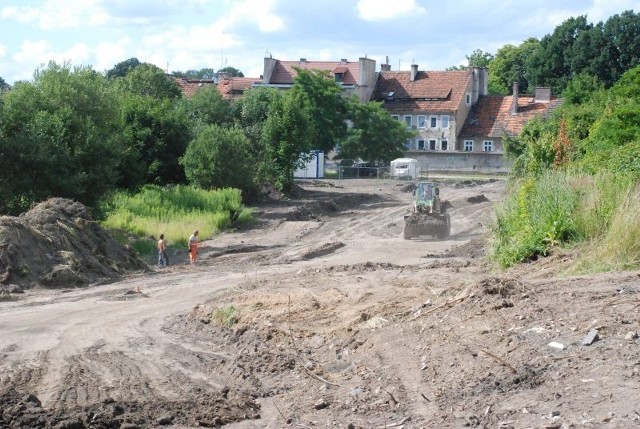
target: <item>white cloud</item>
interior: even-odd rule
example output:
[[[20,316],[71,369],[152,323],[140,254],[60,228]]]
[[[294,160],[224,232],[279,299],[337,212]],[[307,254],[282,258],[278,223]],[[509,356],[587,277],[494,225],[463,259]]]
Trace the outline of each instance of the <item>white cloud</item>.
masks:
[[[38,9],[30,7],[19,8],[15,6],[4,7],[0,12],[0,16],[4,19],[12,19],[20,23],[28,23],[38,21],[39,17],[41,14]]]
[[[415,0],[396,0],[392,2],[385,0],[358,0],[357,7],[358,14],[363,20],[370,21],[381,21],[390,20],[404,15],[413,14],[421,14],[426,12],[425,8],[417,5]]]
[[[592,5],[586,12],[588,21],[594,23],[594,24],[600,21],[605,22],[608,18],[614,14],[613,11],[615,11],[615,14],[620,14],[627,10],[632,10],[636,13],[640,12],[640,1],[636,0],[594,0]]]
[[[26,40],[21,45],[21,50],[14,54],[14,59],[18,62],[30,64],[41,64],[48,61],[50,58],[50,54],[53,49],[51,43],[45,40],[34,41]]]
[[[75,44],[64,51],[56,52],[54,48],[49,41],[43,40],[33,41],[27,40],[22,43],[20,51],[13,55],[13,60],[21,65],[21,68],[32,70],[45,66],[51,61],[61,64],[70,63],[74,66],[91,66],[92,55],[88,46],[82,43]]]
[[[275,0],[245,0],[240,2],[236,2],[228,15],[222,18],[219,22],[224,23],[224,28],[229,28],[239,23],[248,22],[253,24],[257,24],[258,29],[263,33],[275,32],[284,28],[284,23],[283,19],[272,12],[275,6]]]
[[[120,62],[132,57],[131,53],[133,44],[131,38],[123,38],[113,42],[101,42],[97,44],[94,54],[96,60],[93,65],[95,70],[102,72],[110,69]]]
[[[102,25],[108,21],[108,16],[100,6],[100,0],[45,0],[40,7],[20,7],[12,6],[3,8],[0,13],[3,19],[12,19],[20,23],[37,23],[41,29],[47,30],[73,28],[77,27],[86,26]]]
[[[7,52],[8,49],[7,49],[6,45],[0,44],[0,59],[4,58],[6,56]]]

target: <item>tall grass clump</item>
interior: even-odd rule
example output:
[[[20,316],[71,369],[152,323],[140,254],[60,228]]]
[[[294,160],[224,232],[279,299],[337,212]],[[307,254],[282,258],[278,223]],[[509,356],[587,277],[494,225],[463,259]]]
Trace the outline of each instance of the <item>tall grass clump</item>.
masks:
[[[579,204],[573,216],[579,241],[590,241],[602,239],[612,225],[613,218],[620,205],[623,204],[635,182],[632,176],[605,172],[594,175],[576,174],[567,176],[567,186],[579,195]]]
[[[252,220],[252,212],[242,205],[241,192],[237,189],[229,189],[205,190],[188,186],[180,186],[165,188],[153,185],[147,185],[138,193],[133,195],[122,192],[116,193],[101,207],[104,217],[103,225],[110,228],[120,229],[141,237],[148,236],[157,236],[163,232],[170,244],[186,246],[188,238],[195,229],[199,230],[201,238],[210,237],[218,231],[231,225],[245,223]]]
[[[580,272],[617,271],[631,269],[640,267],[640,184],[636,185],[629,184],[625,193],[617,199],[617,205],[613,210],[606,231],[594,241],[576,267],[576,271]]]
[[[566,174],[561,172],[551,172],[536,178],[521,179],[511,184],[504,201],[496,210],[496,222],[494,226],[490,254],[502,267],[508,267],[518,262],[528,260],[548,253],[549,248],[560,243],[570,241],[578,234],[572,216],[579,200],[578,195],[566,186]]]
[[[501,266],[508,267],[516,263],[547,255],[551,247],[586,242],[591,244],[578,265],[580,271],[597,271],[637,265],[640,259],[638,249],[640,245],[636,239],[640,236],[640,213],[639,192],[634,177],[619,174],[605,173],[593,175],[561,171],[549,171],[539,176],[521,179],[510,184],[503,202],[496,210],[496,220],[492,233],[490,255]]]

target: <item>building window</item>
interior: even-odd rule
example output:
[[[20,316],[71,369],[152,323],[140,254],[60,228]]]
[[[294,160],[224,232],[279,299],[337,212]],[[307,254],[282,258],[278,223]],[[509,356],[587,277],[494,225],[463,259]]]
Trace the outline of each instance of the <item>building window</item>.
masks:
[[[430,119],[430,128],[437,128],[437,116],[431,116]]]
[[[436,140],[430,140],[428,141],[429,145],[429,150],[435,151],[436,149]]]
[[[472,152],[473,150],[474,141],[472,140],[464,140],[464,151],[467,152]]]
[[[471,103],[471,96],[468,92],[466,95],[466,104],[468,107]]]
[[[486,140],[484,141],[483,142],[483,151],[486,152],[492,152],[493,150],[493,141]]]
[[[414,149],[413,148],[413,140],[411,139],[407,139],[405,143],[405,149],[410,150]]]
[[[343,82],[344,76],[344,74],[342,73],[335,73],[335,81],[339,83]]]
[[[405,115],[404,118],[404,120],[407,126],[407,128],[411,128],[412,126],[412,116],[410,115]]]
[[[426,127],[427,117],[424,115],[420,115],[417,117],[418,123],[418,128],[423,129],[427,128]]]
[[[399,121],[400,120],[400,116],[398,115],[391,115],[392,119]]]
[[[446,140],[441,140],[441,150],[446,151],[448,150],[448,141]]]
[[[447,129],[449,128],[449,124],[450,116],[448,115],[442,115],[441,118],[441,126],[443,129]]]

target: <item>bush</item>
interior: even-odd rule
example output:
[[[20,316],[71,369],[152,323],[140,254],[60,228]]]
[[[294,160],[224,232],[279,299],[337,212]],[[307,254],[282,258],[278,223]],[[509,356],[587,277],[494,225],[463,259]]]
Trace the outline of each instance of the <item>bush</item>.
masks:
[[[201,127],[196,138],[189,143],[185,155],[181,160],[187,178],[191,184],[206,189],[229,187],[241,189],[246,197],[253,196],[257,188],[254,178],[255,161],[251,154],[249,140],[240,129],[227,129],[214,125]]]

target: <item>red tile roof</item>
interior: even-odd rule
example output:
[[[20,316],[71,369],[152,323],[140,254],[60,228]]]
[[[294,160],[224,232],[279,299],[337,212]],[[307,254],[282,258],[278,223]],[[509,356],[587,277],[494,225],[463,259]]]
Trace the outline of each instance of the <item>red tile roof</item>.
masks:
[[[262,81],[258,78],[249,78],[231,77],[218,80],[217,88],[224,99],[235,99],[242,96],[245,90],[250,89],[254,83],[259,83]],[[174,78],[180,87],[184,96],[189,97],[193,96],[198,90],[211,85],[216,85],[212,79],[198,79]]]
[[[231,77],[233,78],[224,79],[220,80],[218,84],[218,89],[224,99],[234,99],[238,98],[242,96],[245,90],[252,88],[253,84],[261,82],[259,78],[249,78]]]
[[[384,106],[387,110],[399,112],[414,111],[443,112],[456,112],[463,100],[466,88],[470,84],[472,77],[472,71],[418,71],[414,81],[411,81],[411,71],[386,71],[380,72],[372,99],[378,101],[384,101]]]
[[[189,97],[193,96],[198,90],[206,86],[214,85],[213,80],[209,79],[194,79],[180,78],[174,77],[175,81],[180,87],[184,96]]]
[[[521,132],[526,123],[535,117],[547,116],[563,101],[553,96],[549,103],[536,102],[534,97],[520,96],[517,100],[518,106],[516,115],[511,115],[512,96],[485,96],[480,98],[471,110],[460,133],[460,138],[469,137],[495,137],[516,136]]]
[[[296,67],[307,70],[318,70],[329,71],[333,73],[343,73],[342,84],[355,85],[358,83],[360,75],[360,62],[324,61],[285,61],[277,60],[269,83],[274,84],[292,84],[297,73],[294,68]]]

